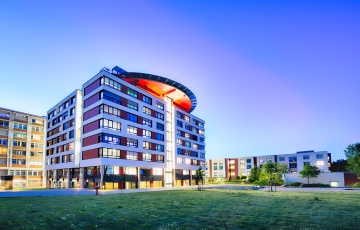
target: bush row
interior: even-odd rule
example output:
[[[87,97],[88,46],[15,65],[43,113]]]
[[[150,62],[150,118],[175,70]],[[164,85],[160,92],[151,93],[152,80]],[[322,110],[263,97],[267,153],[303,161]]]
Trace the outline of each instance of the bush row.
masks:
[[[330,185],[328,184],[317,183],[311,184],[305,184],[298,182],[291,182],[285,185],[286,186],[302,187],[330,187]]]

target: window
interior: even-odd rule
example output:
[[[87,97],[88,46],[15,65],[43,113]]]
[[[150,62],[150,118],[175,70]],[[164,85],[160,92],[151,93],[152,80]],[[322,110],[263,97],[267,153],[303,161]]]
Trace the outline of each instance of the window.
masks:
[[[247,169],[251,169],[251,165],[247,165]]]
[[[272,158],[267,158],[266,161],[268,162],[272,162]]]
[[[185,132],[185,138],[190,138],[190,134]]]
[[[164,120],[164,114],[160,113],[161,112],[156,112],[156,118],[161,119],[159,120]]]
[[[164,145],[158,144],[156,144],[156,151],[163,152],[164,152]]]
[[[289,162],[297,162],[297,157],[289,157]]]
[[[151,161],[151,156],[153,156],[149,153],[143,153],[143,161]]]
[[[6,139],[0,139],[0,145],[8,145],[8,140]],[[18,146],[16,145],[14,144],[14,146]]]
[[[218,170],[218,167],[217,166],[213,166],[213,170]]]
[[[202,145],[198,145],[198,149],[200,150],[204,150],[206,148]]]
[[[43,153],[41,152],[37,152],[31,151],[30,154],[30,156],[41,157],[43,156]]]
[[[198,145],[193,143],[193,147],[194,149],[198,149]]]
[[[18,133],[14,132],[13,135],[15,138],[21,138],[26,139],[27,138],[27,134],[25,133]]]
[[[152,127],[152,121],[149,119],[143,118],[143,125],[150,127]]]
[[[67,130],[65,129],[69,128],[69,123],[67,122],[63,124],[63,130]]]
[[[70,116],[74,115],[75,113],[75,107],[74,107],[70,109]]]
[[[246,160],[247,164],[251,164],[251,159],[248,159]]]
[[[143,112],[149,115],[151,115],[151,109],[144,106],[143,108]]]
[[[190,126],[186,124],[185,127],[185,129],[191,131],[191,126]]]
[[[15,155],[26,156],[26,151],[18,150],[13,150],[12,154]]]
[[[137,148],[138,146],[138,140],[137,139],[127,138],[127,145],[128,147],[132,147]]]
[[[201,153],[200,156],[200,158],[205,158],[205,153]]]
[[[199,132],[198,133],[202,135],[204,135],[204,130],[199,129]]]
[[[13,141],[13,146],[24,147],[26,147],[26,142],[18,141]]]
[[[303,155],[303,160],[309,160],[310,156],[309,158],[309,155]]]
[[[205,139],[206,138],[200,137],[199,140],[201,143],[204,143]]]
[[[198,152],[193,152],[192,156],[194,157],[198,157]]]
[[[241,159],[240,162],[240,164],[245,164],[245,160],[243,159]]]
[[[159,109],[164,110],[164,104],[160,102],[156,101],[156,107]]]
[[[127,107],[133,109],[137,111],[138,109],[138,103],[134,102],[135,101],[128,100],[127,103]]]
[[[240,169],[245,169],[245,165],[240,165]]]
[[[177,129],[177,135],[181,136],[182,135],[182,131],[181,131]]]
[[[323,154],[316,154],[316,159],[323,159]]]
[[[177,126],[182,128],[183,127],[183,123],[181,121],[177,120]]]
[[[31,138],[32,140],[36,140],[43,141],[44,139],[45,138],[41,135],[35,134],[31,134]]]
[[[156,133],[156,140],[159,140],[164,141],[164,135],[162,134]]]
[[[4,120],[0,120],[0,126],[3,126],[8,127],[9,126],[9,122]]]
[[[297,163],[290,163],[289,166],[289,168],[297,168]]]
[[[304,167],[306,164],[310,164],[310,162],[303,162]]]
[[[148,151],[151,147],[151,143],[149,142],[144,141],[143,144],[143,149],[148,149]]]
[[[136,122],[137,124],[138,120],[138,116],[130,113],[127,113],[127,120],[134,122]]]
[[[104,76],[104,77],[101,78],[101,84],[103,84],[110,87],[115,89],[116,90],[120,91],[121,89],[121,84],[116,81],[113,80],[109,78]],[[71,102],[73,103],[75,101],[75,96],[74,99],[73,97],[74,101]]]
[[[156,162],[164,162],[164,156],[162,155],[157,155],[156,158]]]
[[[279,157],[279,161],[285,161],[285,157]]]
[[[184,115],[184,119],[188,122],[190,122],[190,117],[186,115]]]
[[[111,148],[99,148],[99,157],[102,158],[100,157],[107,158],[120,158],[120,150]]]
[[[110,101],[117,104],[121,104],[121,99],[123,99],[119,96],[114,94],[107,91],[102,91],[100,94],[100,98],[103,99]]]
[[[116,145],[120,145],[120,136],[113,135],[104,133],[100,133],[99,136],[99,142],[103,143],[107,143]]]
[[[151,131],[147,130],[143,130],[143,137],[151,138]]]
[[[183,116],[183,114],[181,112],[177,111],[177,116],[178,118],[182,118]]]
[[[127,156],[126,156],[128,160],[137,160],[138,158],[138,153],[137,152],[129,151],[127,152]]]
[[[316,162],[316,166],[323,166],[324,165],[324,161],[320,161],[322,160]]]
[[[44,131],[43,127],[33,126],[32,127],[32,132],[44,132]]]
[[[26,164],[26,160],[24,159],[12,159],[12,163],[13,165],[16,164],[25,165]]]
[[[130,88],[128,88],[127,93],[127,94],[131,96],[131,97],[138,98],[138,92]]]
[[[152,105],[152,99],[150,97],[143,95],[143,101],[148,104],[151,105]]]
[[[74,130],[71,130],[69,133],[69,138],[73,138],[74,136]]]
[[[27,125],[26,124],[18,123],[14,123],[14,128],[19,129],[27,130]]]
[[[177,164],[183,164],[183,158],[179,158],[178,156],[177,160]]]
[[[158,123],[156,123],[156,127],[159,131],[160,130],[164,131],[164,124],[156,122]]]
[[[117,117],[121,117],[121,110],[107,105],[102,104],[99,108],[100,112],[100,113],[104,113],[112,115]]]
[[[177,153],[178,155],[182,155],[182,149],[181,148],[177,148]]]
[[[128,134],[132,134],[137,135],[137,127],[132,126],[128,126],[127,128],[127,132]]]

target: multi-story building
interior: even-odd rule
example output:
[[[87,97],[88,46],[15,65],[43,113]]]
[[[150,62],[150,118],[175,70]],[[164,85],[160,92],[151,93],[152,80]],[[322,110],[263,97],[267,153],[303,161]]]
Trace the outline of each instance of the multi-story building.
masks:
[[[45,187],[45,179],[43,159],[43,154],[45,149],[44,142],[44,138],[46,131],[45,123],[47,118],[26,113],[16,111],[4,108],[0,108],[0,187],[5,188],[21,188],[26,187],[30,188],[37,187]]]
[[[261,168],[264,163],[270,162],[274,162],[283,163],[287,165],[291,173],[297,173],[302,170],[305,164],[315,165],[323,172],[331,172],[331,154],[326,151],[312,151],[301,151],[291,154],[270,155],[256,156],[252,156],[236,158],[230,158],[210,159],[206,160],[206,169],[205,174],[207,178],[214,178],[233,179],[237,176],[248,176],[252,168],[256,166]],[[219,163],[225,166],[224,170],[219,174]]]
[[[103,69],[83,85],[81,90],[77,90],[64,99],[48,111],[48,124],[46,162],[46,168],[48,180],[48,187],[86,187],[90,188],[99,185],[104,186],[108,189],[118,189],[190,185],[196,183],[193,179],[194,172],[205,162],[205,150],[204,121],[190,113],[195,109],[197,103],[195,95],[186,87],[179,83],[170,79],[154,75],[124,71],[120,67],[116,67],[111,70],[107,68]]]

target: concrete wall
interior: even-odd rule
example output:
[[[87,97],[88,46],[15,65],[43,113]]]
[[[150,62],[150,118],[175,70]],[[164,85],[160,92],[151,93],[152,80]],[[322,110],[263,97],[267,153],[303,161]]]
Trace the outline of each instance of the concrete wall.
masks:
[[[345,187],[344,172],[327,172],[325,173],[321,173],[315,178],[310,178],[310,183],[316,183],[329,184],[334,187],[341,187]],[[285,175],[286,183],[294,182],[298,182],[307,184],[308,183],[307,178],[301,178],[299,173],[288,173],[286,174]],[[336,186],[336,182],[339,184]]]

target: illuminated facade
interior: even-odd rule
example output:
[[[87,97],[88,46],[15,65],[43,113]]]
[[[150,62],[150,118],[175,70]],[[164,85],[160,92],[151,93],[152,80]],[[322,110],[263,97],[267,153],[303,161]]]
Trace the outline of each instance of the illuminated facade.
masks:
[[[234,179],[238,176],[247,176],[250,174],[250,170],[256,166],[261,168],[264,163],[270,162],[274,162],[283,163],[287,165],[291,173],[297,173],[302,170],[305,164],[315,165],[323,172],[331,172],[331,154],[326,151],[301,151],[291,154],[270,155],[242,157],[238,158],[230,158],[210,159],[206,160],[206,168],[205,175],[207,178],[211,178]]]
[[[195,172],[205,161],[205,150],[204,121],[190,113],[196,108],[196,97],[189,89],[177,82],[170,79],[154,75],[130,72],[125,71],[118,67],[111,69],[104,68],[82,86],[82,91],[78,89],[48,111],[48,127],[46,160],[47,182],[47,187],[80,187],[91,188],[97,185],[103,186],[107,189],[121,189],[172,186],[182,186],[194,184],[193,176]]]
[[[45,123],[47,118],[34,115],[2,108],[0,108],[0,188],[25,188],[45,187],[45,176],[43,168],[43,154],[45,149],[44,142],[44,138],[46,131]]]

